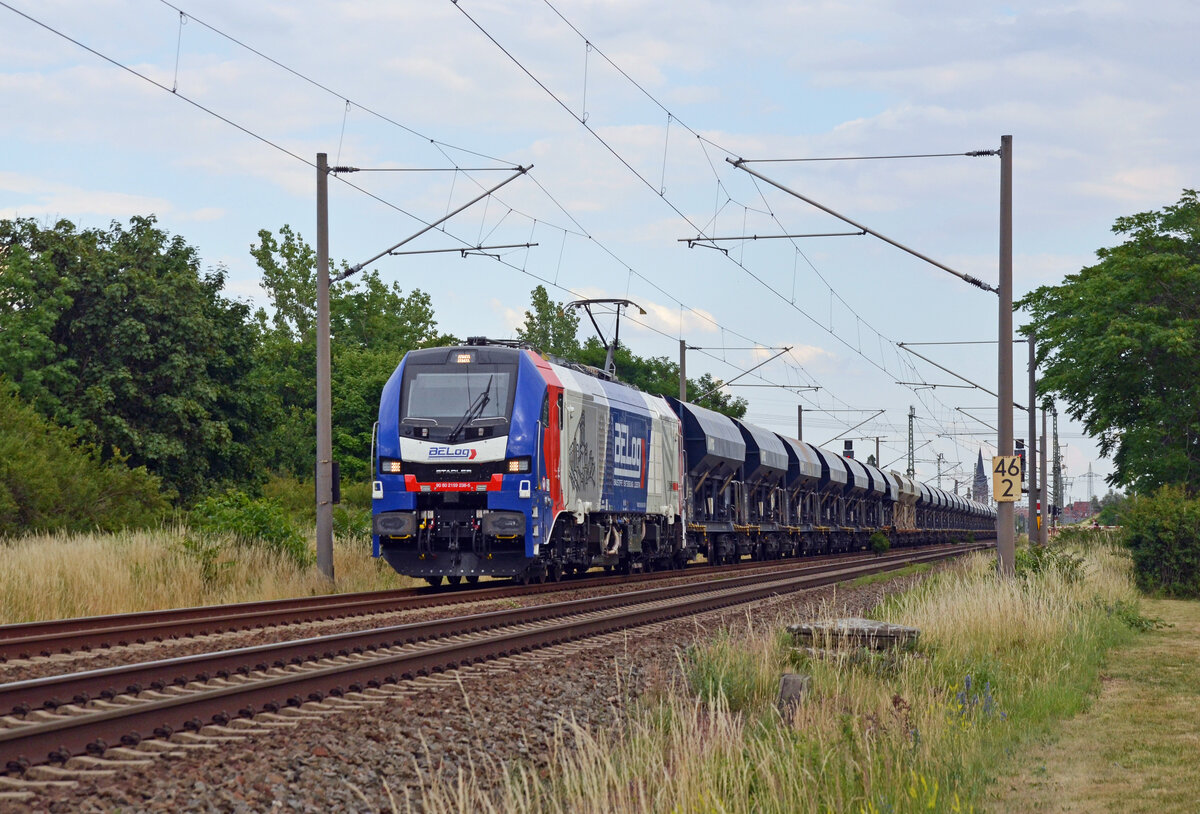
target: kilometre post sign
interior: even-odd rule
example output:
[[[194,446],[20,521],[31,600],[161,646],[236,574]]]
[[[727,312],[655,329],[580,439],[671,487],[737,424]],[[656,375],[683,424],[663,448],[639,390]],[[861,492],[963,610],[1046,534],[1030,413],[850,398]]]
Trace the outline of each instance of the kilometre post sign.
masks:
[[[1021,486],[1023,474],[1022,469],[1022,462],[1020,456],[993,456],[993,497],[996,502],[1016,502],[1022,494]]]

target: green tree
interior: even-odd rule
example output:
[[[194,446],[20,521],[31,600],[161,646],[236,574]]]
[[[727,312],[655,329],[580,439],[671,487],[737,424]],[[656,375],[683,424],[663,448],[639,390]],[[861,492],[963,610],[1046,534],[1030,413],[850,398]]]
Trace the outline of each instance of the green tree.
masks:
[[[607,355],[607,348],[594,335],[581,344],[577,338],[579,314],[550,299],[545,286],[539,285],[531,293],[531,307],[525,313],[525,322],[517,330],[517,336],[539,350],[574,362],[603,370]],[[617,379],[650,394],[679,396],[679,364],[665,357],[639,357],[624,345],[618,345],[613,359]],[[738,418],[744,416],[748,405],[745,400],[722,392],[721,383],[707,373],[697,379],[688,379],[689,401]]]
[[[1165,486],[1147,494],[1135,495],[1124,508],[1121,519],[1123,528],[1122,541],[1132,554],[1135,582],[1145,591],[1170,597],[1185,598],[1200,598],[1200,499],[1190,497],[1181,486]]]
[[[665,357],[641,357],[634,354],[624,345],[619,345],[614,355],[614,365],[618,379],[648,393],[677,397],[679,393],[679,364]],[[737,418],[743,417],[749,404],[743,398],[731,396],[724,392],[720,381],[706,373],[697,379],[688,378],[688,401]],[[578,359],[584,363],[602,369],[606,356],[606,348],[593,336],[581,348]]]
[[[689,401],[736,418],[743,418],[748,408],[748,403],[745,399],[725,393],[722,388],[723,382],[713,378],[710,374],[706,373],[696,380],[688,379],[688,389]]]
[[[133,217],[127,230],[114,221],[108,230],[78,230],[70,221],[59,221],[51,230],[26,219],[0,222],[0,372],[17,386],[20,396],[53,422],[75,428],[82,440],[98,449],[102,459],[123,458],[158,475],[166,486],[187,498],[217,484],[238,481],[254,464],[261,414],[257,388],[247,374],[257,335],[247,305],[223,298],[224,269],[201,272],[196,250],[156,227],[154,217]]]
[[[614,365],[617,379],[647,392],[677,396],[679,391],[679,365],[665,357],[642,357],[635,355],[626,345],[619,345],[614,354]],[[579,350],[577,360],[585,364],[603,369],[607,355],[607,350],[596,337],[589,337]]]
[[[397,283],[385,284],[376,270],[365,270],[344,281],[332,283],[330,291],[330,325],[333,344],[343,347],[406,349],[444,344],[450,337],[438,334],[430,297],[418,288],[406,296]],[[262,272],[262,285],[272,305],[271,315],[260,309],[258,316],[263,328],[294,343],[314,338],[316,329],[316,256],[311,247],[288,224],[280,228],[278,237],[265,229],[258,231],[259,242],[251,245],[250,252]],[[349,267],[343,262],[339,266],[343,272]]]
[[[1099,262],[1065,278],[1061,285],[1040,287],[1016,303],[1029,312],[1038,340],[1037,355],[1042,371],[1039,392],[1065,400],[1069,415],[1082,422],[1088,434],[1098,438],[1101,453],[1112,458],[1115,469],[1108,482],[1145,494],[1164,484],[1182,484],[1192,495],[1200,491],[1200,415],[1194,406],[1200,402],[1200,201],[1195,190],[1185,190],[1177,204],[1116,220],[1113,231],[1124,238],[1122,244],[1097,251]]]
[[[405,352],[414,348],[453,344],[456,338],[438,332],[430,296],[417,288],[406,295],[396,283],[386,284],[373,269],[330,286],[332,425],[334,455],[347,479],[367,475],[372,426],[377,416],[380,391]],[[316,256],[301,236],[285,224],[277,234],[261,229],[250,251],[263,273],[262,284],[274,309],[269,314],[262,308],[256,314],[262,337],[253,366],[269,395],[266,407],[272,428],[266,442],[273,471],[311,478],[315,455]]]
[[[160,492],[158,479],[143,468],[130,469],[122,459],[110,458],[104,462],[94,448],[79,444],[75,431],[54,424],[18,398],[11,383],[0,381],[0,537],[12,537],[36,531],[113,531],[124,527],[149,525],[159,521],[168,507]]]
[[[580,316],[577,311],[566,309],[563,304],[551,300],[545,287],[539,284],[531,293],[531,310],[526,311],[524,324],[517,328],[517,337],[542,352],[566,359],[577,359],[580,348],[577,335]]]
[[[1109,526],[1119,524],[1121,515],[1127,503],[1126,497],[1122,494],[1110,490],[1099,502],[1100,507],[1097,521],[1100,525]]]

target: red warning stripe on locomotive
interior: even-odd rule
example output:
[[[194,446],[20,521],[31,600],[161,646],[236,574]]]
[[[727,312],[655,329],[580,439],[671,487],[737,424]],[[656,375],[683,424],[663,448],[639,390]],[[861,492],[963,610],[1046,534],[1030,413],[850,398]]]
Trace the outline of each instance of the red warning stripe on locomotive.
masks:
[[[453,481],[424,483],[418,482],[415,475],[409,474],[405,475],[405,483],[406,491],[413,492],[454,492],[458,491],[479,492],[501,491],[503,483],[503,475],[498,473],[492,475],[489,481],[485,482]]]

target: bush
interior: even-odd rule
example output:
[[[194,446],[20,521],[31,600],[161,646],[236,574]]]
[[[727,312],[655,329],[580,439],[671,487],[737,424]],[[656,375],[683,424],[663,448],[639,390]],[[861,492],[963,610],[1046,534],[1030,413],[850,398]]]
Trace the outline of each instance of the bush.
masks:
[[[344,505],[335,506],[332,514],[333,532],[337,539],[350,543],[357,543],[364,546],[370,546],[372,516],[370,510]]]
[[[881,555],[890,550],[890,542],[887,536],[880,531],[876,531],[869,538],[871,549],[877,555]]]
[[[286,475],[271,474],[262,489],[264,498],[282,508],[288,517],[298,524],[311,525],[315,523],[315,486],[311,478],[306,481]]]
[[[344,505],[370,510],[372,506],[371,489],[371,483],[367,480],[348,480],[345,474],[343,474],[341,491],[342,501]]]
[[[1118,541],[1118,534],[1115,529],[1095,528],[1085,525],[1068,525],[1060,527],[1054,537],[1054,544],[1082,549],[1095,546],[1110,545]]]
[[[708,705],[734,712],[749,711],[773,697],[777,690],[778,673],[774,671],[775,653],[756,653],[743,647],[728,630],[721,630],[713,640],[692,645],[684,652],[681,663],[690,687]]]
[[[242,492],[231,490],[221,495],[208,497],[200,501],[189,515],[190,525],[197,530],[212,534],[227,535],[243,545],[257,545],[287,556],[302,568],[309,565],[315,560],[306,540],[281,506],[272,500],[252,498]]]
[[[1057,571],[1066,582],[1073,583],[1081,581],[1084,575],[1084,558],[1071,553],[1058,545],[1052,546],[1029,545],[1018,549],[1015,555],[1015,573],[1027,580],[1034,576]]]
[[[302,526],[315,524],[315,486],[312,479],[303,480],[284,474],[271,474],[261,490],[265,497],[283,507],[289,517]],[[343,472],[342,481],[341,504],[334,507],[335,521],[339,509],[344,509],[351,514],[364,509],[369,513],[372,504],[371,495],[371,484],[366,481],[348,479]]]
[[[115,531],[130,527],[147,527],[159,523],[168,505],[160,490],[159,480],[142,468],[130,468],[119,454],[104,463],[95,449],[79,444],[75,433],[48,422],[16,396],[5,382],[0,381],[0,537],[12,537],[33,532],[58,532]]]
[[[1177,598],[1200,598],[1200,500],[1189,498],[1182,487],[1164,486],[1150,496],[1135,496],[1129,500],[1122,514],[1123,530],[1122,541],[1131,551],[1135,573],[1135,580],[1139,588],[1150,593]]]
[[[199,565],[201,581],[206,589],[217,589],[228,583],[235,561],[222,559],[222,547],[219,542],[209,539],[196,539],[186,535],[179,544],[181,552]]]

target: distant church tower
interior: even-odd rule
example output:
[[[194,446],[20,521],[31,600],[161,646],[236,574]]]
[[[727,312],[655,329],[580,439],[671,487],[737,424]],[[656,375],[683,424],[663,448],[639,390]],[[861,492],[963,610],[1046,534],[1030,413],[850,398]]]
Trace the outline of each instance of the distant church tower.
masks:
[[[988,473],[983,467],[983,450],[979,449],[979,459],[976,463],[976,479],[972,490],[974,499],[980,503],[989,503],[988,486]]]
[[[982,457],[982,451],[980,450],[975,473],[973,488],[973,496],[975,501],[986,504],[989,503],[988,481]]]

